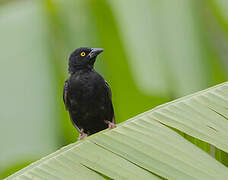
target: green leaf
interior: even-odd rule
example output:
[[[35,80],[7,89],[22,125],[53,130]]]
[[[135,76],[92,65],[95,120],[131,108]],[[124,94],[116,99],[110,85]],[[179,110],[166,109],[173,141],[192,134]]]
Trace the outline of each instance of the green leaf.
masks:
[[[176,130],[183,132],[202,141],[209,143],[222,150],[228,152],[227,140],[228,134],[228,123],[227,119],[228,109],[228,82],[219,85],[165,104],[146,112],[118,125],[118,127],[112,130],[105,130],[89,137],[82,141],[71,144],[48,156],[30,165],[6,179],[15,179],[106,179],[170,179],[191,180],[195,179],[220,180],[228,177],[228,171],[227,167],[178,134]]]
[[[48,61],[45,39],[45,34],[46,30],[43,28],[44,24],[43,19],[45,17],[40,14],[41,8],[39,1],[19,1],[11,3],[5,3],[4,6],[0,6],[0,47],[1,51],[0,56],[0,79],[2,86],[0,96],[1,101],[0,106],[0,117],[1,121],[0,140],[1,144],[0,155],[0,179],[2,179],[2,173],[6,174],[10,172],[15,172],[13,168],[21,167],[27,163],[38,159],[45,155],[54,151],[58,148],[58,139],[55,137],[59,134],[57,117],[56,112],[56,99],[53,92],[55,92],[55,81],[53,81],[52,74],[50,70],[52,66]],[[55,125],[53,129],[53,124]]]
[[[210,72],[207,72],[209,68],[210,56],[205,55],[203,46],[204,46],[201,34],[206,32],[201,30],[199,24],[197,24],[199,17],[194,15],[198,12],[194,5],[194,1],[188,0],[183,1],[177,0],[173,0],[171,4],[168,0],[162,0],[158,1],[152,0],[143,0],[139,1],[131,0],[116,0],[114,1],[109,1],[115,15],[127,55],[129,58],[129,63],[134,70],[134,75],[137,83],[142,89],[142,91],[152,92],[158,94],[168,94],[172,93],[175,97],[179,97],[203,88],[207,87],[208,79],[211,75]],[[204,58],[208,59],[205,63]],[[184,77],[183,74],[189,74]]]

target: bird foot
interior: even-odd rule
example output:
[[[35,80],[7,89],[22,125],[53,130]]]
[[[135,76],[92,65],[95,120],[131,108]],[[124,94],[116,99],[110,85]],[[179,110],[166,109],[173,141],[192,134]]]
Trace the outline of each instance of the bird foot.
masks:
[[[108,125],[110,130],[111,129],[118,127],[114,124],[114,123],[109,123]]]
[[[83,130],[84,129],[80,130],[80,134],[79,135],[78,140],[82,140],[86,138],[87,136],[86,132],[85,134]]]
[[[115,128],[116,126],[116,124],[111,122],[107,120],[103,121],[108,124],[108,128],[111,129]]]

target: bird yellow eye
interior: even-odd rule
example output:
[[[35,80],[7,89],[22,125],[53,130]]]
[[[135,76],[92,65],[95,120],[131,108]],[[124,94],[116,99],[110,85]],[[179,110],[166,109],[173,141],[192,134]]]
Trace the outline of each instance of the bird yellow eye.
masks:
[[[80,56],[81,54],[81,56],[85,56],[85,52],[81,52]]]

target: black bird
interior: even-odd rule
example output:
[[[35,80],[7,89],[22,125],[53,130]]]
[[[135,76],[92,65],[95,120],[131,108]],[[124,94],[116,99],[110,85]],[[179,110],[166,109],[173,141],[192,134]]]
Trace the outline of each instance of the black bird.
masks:
[[[114,112],[112,103],[111,90],[109,86],[102,76],[94,70],[94,64],[96,60],[97,55],[104,51],[103,49],[95,48],[82,47],[77,49],[71,54],[69,58],[68,69],[70,76],[65,82],[63,92],[63,98],[66,109],[69,113],[72,122],[74,126],[80,133],[79,139],[82,139],[88,135],[93,134],[109,127],[111,129],[116,127],[115,122]]]

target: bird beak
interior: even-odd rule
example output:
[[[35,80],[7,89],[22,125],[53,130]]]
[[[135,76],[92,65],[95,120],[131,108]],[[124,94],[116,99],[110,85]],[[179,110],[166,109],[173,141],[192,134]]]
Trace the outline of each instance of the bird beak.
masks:
[[[98,55],[105,50],[101,49],[102,48],[92,48],[91,52],[87,55],[91,58],[90,59],[97,56]]]

